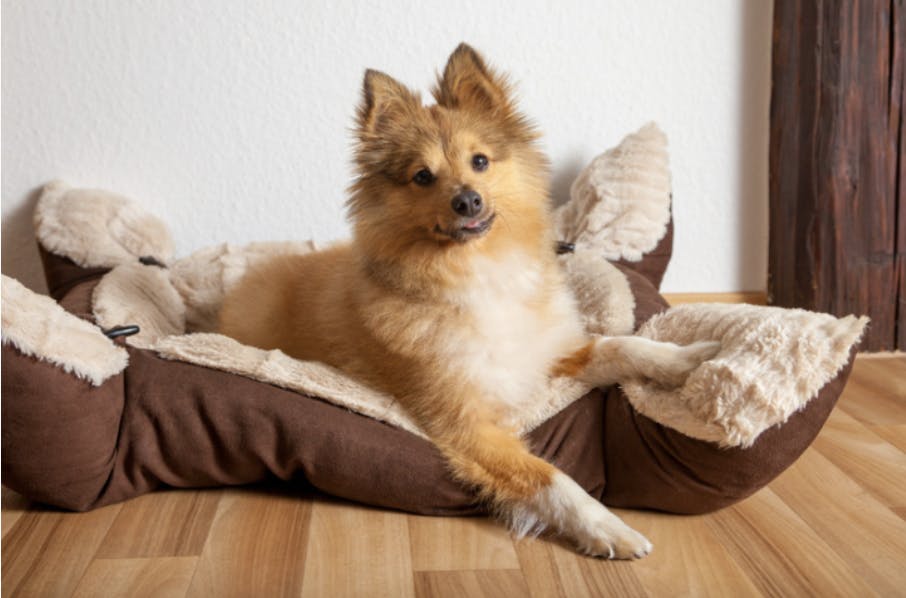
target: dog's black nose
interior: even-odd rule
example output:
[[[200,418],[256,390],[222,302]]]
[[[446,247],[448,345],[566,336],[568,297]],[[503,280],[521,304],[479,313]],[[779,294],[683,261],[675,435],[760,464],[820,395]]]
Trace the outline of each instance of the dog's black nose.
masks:
[[[482,198],[475,190],[465,190],[456,195],[453,199],[451,204],[453,211],[462,216],[471,217],[480,213],[482,208]]]

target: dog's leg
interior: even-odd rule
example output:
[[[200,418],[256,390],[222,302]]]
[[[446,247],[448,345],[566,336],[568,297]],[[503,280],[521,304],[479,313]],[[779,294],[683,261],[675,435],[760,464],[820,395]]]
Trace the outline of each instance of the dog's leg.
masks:
[[[530,453],[521,440],[489,419],[464,410],[455,424],[431,436],[449,461],[455,474],[464,481],[478,488],[483,498],[489,501],[508,521],[514,532],[520,536],[548,529],[565,536],[586,554],[608,558],[639,558],[648,554],[653,547],[646,538],[628,526],[599,502],[587,494],[575,481],[552,465]]]
[[[629,379],[643,377],[671,387],[682,385],[690,373],[702,363],[715,356],[720,351],[720,343],[713,341],[700,342],[682,346],[667,342],[661,342],[635,336],[599,337],[556,363],[551,375],[576,377],[597,386],[610,384]]]

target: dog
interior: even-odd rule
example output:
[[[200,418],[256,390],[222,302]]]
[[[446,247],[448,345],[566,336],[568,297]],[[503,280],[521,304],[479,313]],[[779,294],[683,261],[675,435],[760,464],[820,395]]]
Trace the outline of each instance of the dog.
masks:
[[[517,536],[548,530],[568,537],[582,553],[608,558],[636,558],[648,555],[652,545],[551,464],[533,455],[505,424],[509,415],[540,399],[551,376],[574,376],[599,386],[641,376],[668,385],[681,384],[690,371],[717,352],[714,343],[702,343],[684,347],[629,336],[589,338],[583,330],[576,305],[556,260],[548,188],[548,161],[536,145],[540,135],[515,104],[508,80],[490,68],[476,51],[463,43],[452,53],[433,91],[435,105],[425,106],[418,95],[383,72],[367,70],[356,118],[354,157],[356,177],[349,190],[348,213],[354,234],[351,242],[310,254],[278,256],[252,269],[226,294],[220,315],[220,331],[244,343],[265,349],[279,349],[298,359],[324,361],[368,385],[395,396],[443,454],[456,478],[475,488],[493,511],[502,515]]]

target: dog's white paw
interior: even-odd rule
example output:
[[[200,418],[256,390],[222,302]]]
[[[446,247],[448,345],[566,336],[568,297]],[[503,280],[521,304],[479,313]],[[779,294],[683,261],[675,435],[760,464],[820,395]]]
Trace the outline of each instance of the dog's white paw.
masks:
[[[552,483],[546,491],[541,492],[531,506],[532,521],[552,525],[558,533],[572,541],[580,552],[592,556],[613,559],[629,559],[645,557],[652,549],[652,545],[644,536],[631,528],[602,504],[590,496],[573,480],[558,470],[553,477]]]
[[[605,521],[598,521],[588,527],[583,537],[577,539],[578,548],[582,552],[590,556],[612,559],[636,559],[646,557],[653,549],[651,542],[640,533],[631,528],[614,516]]]

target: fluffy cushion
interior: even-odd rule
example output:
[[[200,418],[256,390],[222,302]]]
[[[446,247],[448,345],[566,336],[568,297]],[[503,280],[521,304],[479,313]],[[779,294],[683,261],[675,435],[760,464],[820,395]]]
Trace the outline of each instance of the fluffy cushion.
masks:
[[[640,335],[656,340],[687,344],[707,340],[720,340],[722,347],[719,355],[698,367],[680,389],[665,389],[647,381],[632,381],[622,385],[631,404],[641,413],[688,436],[718,443],[722,446],[750,447],[764,430],[783,423],[812,399],[849,361],[851,349],[862,335],[869,318],[850,316],[843,318],[802,310],[747,305],[693,304],[676,307],[652,318],[639,331]]]
[[[128,364],[128,356],[125,350],[117,346],[96,327],[85,321],[72,316],[50,298],[35,294],[15,280],[4,275],[2,279],[2,343],[12,345],[22,353],[56,365],[68,372],[97,386],[109,378],[121,372]]]
[[[167,227],[161,220],[142,209],[129,199],[108,191],[89,189],[72,189],[63,182],[55,181],[45,186],[41,195],[41,208],[36,210],[34,221],[36,235],[47,250],[68,257],[80,267],[110,267],[130,261],[137,256],[153,256],[161,262],[168,262],[172,255],[173,243]],[[73,236],[72,230],[78,230],[80,234]]]
[[[561,239],[574,243],[581,249],[593,250],[601,256],[614,261],[624,259],[630,262],[638,262],[655,248],[665,235],[670,221],[671,183],[666,135],[653,122],[625,137],[620,144],[596,157],[579,175],[572,185],[570,200],[555,211],[555,225]]]

